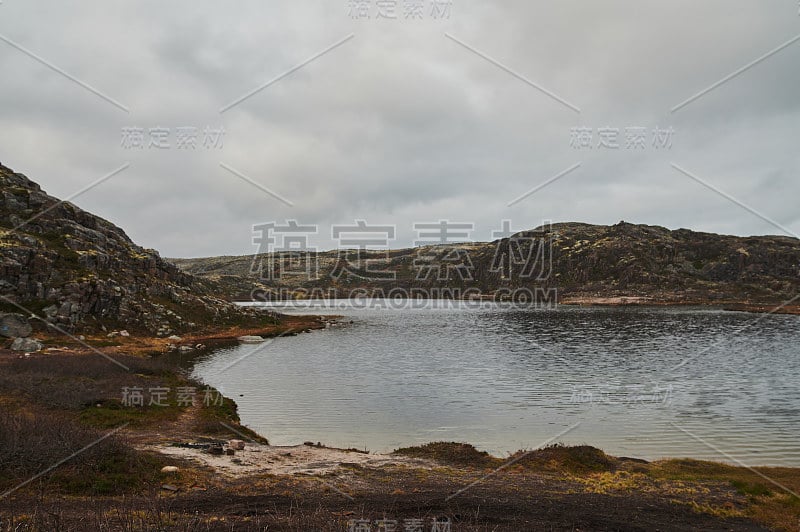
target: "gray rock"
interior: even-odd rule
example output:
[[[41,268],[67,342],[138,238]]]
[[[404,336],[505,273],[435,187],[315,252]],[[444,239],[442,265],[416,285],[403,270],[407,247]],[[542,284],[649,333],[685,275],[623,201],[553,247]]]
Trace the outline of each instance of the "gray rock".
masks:
[[[26,317],[21,314],[11,313],[13,314],[8,314],[0,315],[0,336],[11,338],[24,338],[29,336],[32,332],[32,328]]]
[[[15,351],[34,352],[40,351],[44,348],[43,344],[38,341],[34,339],[26,338],[17,338],[12,342],[11,349]]]
[[[254,336],[248,335],[246,336],[241,336],[236,339],[243,343],[250,344],[261,343],[265,341],[264,337],[258,336]]]
[[[61,305],[57,313],[58,316],[68,317],[71,311],[71,303],[67,301],[66,301],[61,304]]]

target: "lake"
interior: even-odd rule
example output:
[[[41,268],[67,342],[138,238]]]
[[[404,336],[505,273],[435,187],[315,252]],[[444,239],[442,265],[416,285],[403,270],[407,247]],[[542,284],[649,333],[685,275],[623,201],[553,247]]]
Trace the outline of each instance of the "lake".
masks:
[[[196,361],[193,375],[237,401],[242,422],[280,446],[316,441],[332,446],[384,451],[434,441],[465,441],[499,456],[553,442],[594,445],[613,455],[644,458],[687,457],[756,465],[800,466],[800,317],[729,312],[704,308],[662,307],[570,307],[527,309],[451,304],[444,308],[395,308],[355,305],[340,301],[333,307],[294,308],[285,312],[343,315],[342,325],[256,345],[243,345],[217,350]]]

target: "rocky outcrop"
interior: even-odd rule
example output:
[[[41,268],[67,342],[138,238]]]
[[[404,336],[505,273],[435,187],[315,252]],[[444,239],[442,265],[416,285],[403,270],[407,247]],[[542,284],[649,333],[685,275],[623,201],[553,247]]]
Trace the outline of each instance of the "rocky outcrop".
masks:
[[[21,312],[21,308],[38,316],[42,322],[67,330],[124,328],[164,336],[209,325],[261,324],[275,318],[236,306],[218,296],[219,290],[207,281],[201,280],[161,258],[156,251],[142,248],[133,243],[122,229],[105,220],[46,194],[38,184],[0,164],[0,302],[0,311]]]

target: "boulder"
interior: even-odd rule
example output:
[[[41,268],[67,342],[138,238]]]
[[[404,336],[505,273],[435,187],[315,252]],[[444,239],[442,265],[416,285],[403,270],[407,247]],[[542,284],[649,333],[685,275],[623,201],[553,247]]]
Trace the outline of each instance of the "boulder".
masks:
[[[241,336],[237,338],[240,342],[244,343],[249,344],[261,343],[265,341],[264,337],[258,336]]]
[[[17,338],[12,342],[11,349],[15,351],[37,352],[43,349],[43,344],[38,341],[34,339],[26,338]]]
[[[241,440],[234,439],[229,441],[228,445],[231,449],[238,450],[244,450],[245,446],[245,442]]]
[[[179,469],[178,467],[174,466],[164,466],[161,470],[162,473],[178,473]]]
[[[0,315],[0,335],[9,338],[27,338],[32,332],[32,328],[28,320],[23,314],[11,313]]]

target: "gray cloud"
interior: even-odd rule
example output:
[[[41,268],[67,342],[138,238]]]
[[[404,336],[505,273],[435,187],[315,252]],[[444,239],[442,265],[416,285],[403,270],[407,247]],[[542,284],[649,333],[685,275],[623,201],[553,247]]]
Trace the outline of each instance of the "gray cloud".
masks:
[[[603,2],[503,2],[501,6],[475,0],[454,0],[450,20],[353,20],[347,16],[347,1],[241,2],[234,6],[205,1],[160,3],[150,0],[120,6],[93,0],[47,3],[40,0],[8,0],[0,6],[0,33],[129,107],[129,115],[5,43],[0,43],[0,106],[0,160],[42,184],[47,191],[63,198],[130,160],[131,168],[73,201],[121,226],[138,242],[171,257],[250,253],[251,224],[290,218],[321,225],[320,246],[330,248],[329,225],[361,219],[398,225],[398,246],[411,244],[413,222],[446,219],[476,222],[475,239],[486,240],[506,217],[519,229],[539,225],[543,219],[612,223],[626,221],[738,234],[775,234],[780,231],[671,168],[672,161],[799,233],[797,209],[799,158],[796,148],[800,110],[798,94],[800,43],[790,46],[673,114],[669,109],[800,33],[796,1],[716,0],[659,4],[614,0]],[[677,131],[672,150],[575,150],[569,146],[571,127],[673,126]],[[119,145],[123,126],[168,127],[225,127],[224,147],[219,150],[126,150]],[[582,109],[580,115],[445,37],[445,31]],[[222,114],[219,109],[352,33],[351,40]],[[221,160],[294,203],[292,209],[222,169]],[[509,209],[507,203],[579,161],[582,167]]]

